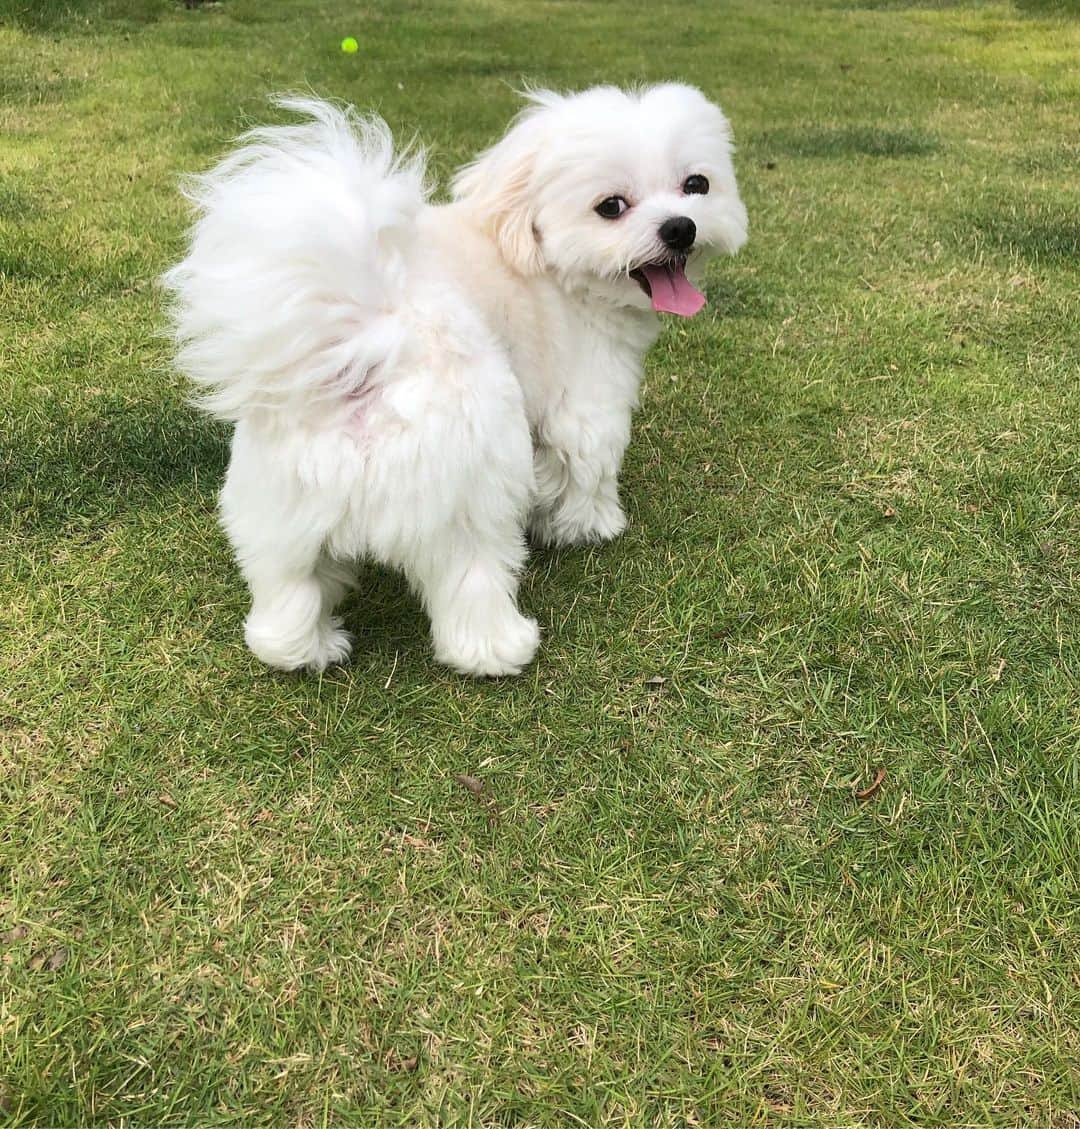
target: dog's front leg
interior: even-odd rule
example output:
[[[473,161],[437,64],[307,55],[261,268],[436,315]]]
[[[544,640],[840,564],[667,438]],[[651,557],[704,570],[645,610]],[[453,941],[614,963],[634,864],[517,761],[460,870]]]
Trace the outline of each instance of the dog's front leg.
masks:
[[[557,412],[550,413],[536,430],[534,449],[536,499],[530,522],[530,533],[537,542],[555,547],[604,542],[621,534],[627,523],[619,500],[618,475],[630,432],[630,406],[620,411],[589,405],[590,410],[573,411],[564,401]]]

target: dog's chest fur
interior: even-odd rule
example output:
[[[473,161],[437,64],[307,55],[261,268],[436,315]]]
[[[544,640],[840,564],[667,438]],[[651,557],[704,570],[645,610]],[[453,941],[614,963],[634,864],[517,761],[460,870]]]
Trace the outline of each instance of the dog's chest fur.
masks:
[[[659,321],[652,312],[616,306],[590,293],[565,289],[549,271],[524,277],[508,267],[490,236],[456,205],[429,208],[421,221],[427,237],[427,266],[445,272],[448,283],[458,289],[503,348],[522,391],[531,428],[540,432],[553,412],[591,413],[599,404],[621,416],[636,404],[644,355],[659,333]]]

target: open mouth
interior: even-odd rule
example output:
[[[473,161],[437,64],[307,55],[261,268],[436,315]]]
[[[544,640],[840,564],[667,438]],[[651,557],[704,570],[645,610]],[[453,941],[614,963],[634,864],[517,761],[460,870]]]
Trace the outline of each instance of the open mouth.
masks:
[[[659,262],[640,265],[629,272],[651,301],[654,310],[689,317],[699,312],[707,302],[704,295],[694,287],[685,274],[686,259],[680,257]]]

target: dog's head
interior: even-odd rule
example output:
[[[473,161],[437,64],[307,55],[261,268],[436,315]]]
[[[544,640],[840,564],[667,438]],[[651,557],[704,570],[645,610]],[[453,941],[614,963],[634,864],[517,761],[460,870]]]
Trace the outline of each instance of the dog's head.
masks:
[[[605,86],[566,96],[544,91],[530,92],[530,102],[503,139],[458,173],[453,186],[455,198],[470,203],[488,223],[507,262],[522,275],[551,271],[564,286],[589,292],[616,303],[691,316],[705,301],[686,274],[697,275],[703,262],[719,253],[734,253],[747,238],[747,216],[737,190],[731,158],[731,133],[725,116],[695,88],[673,82],[632,93]]]

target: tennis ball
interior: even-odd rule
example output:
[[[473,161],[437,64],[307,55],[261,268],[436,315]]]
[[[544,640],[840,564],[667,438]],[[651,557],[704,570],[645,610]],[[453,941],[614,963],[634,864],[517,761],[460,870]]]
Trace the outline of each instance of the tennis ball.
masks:
[[[348,36],[341,41],[341,50],[348,54],[355,54],[358,50],[358,42],[353,36]]]

